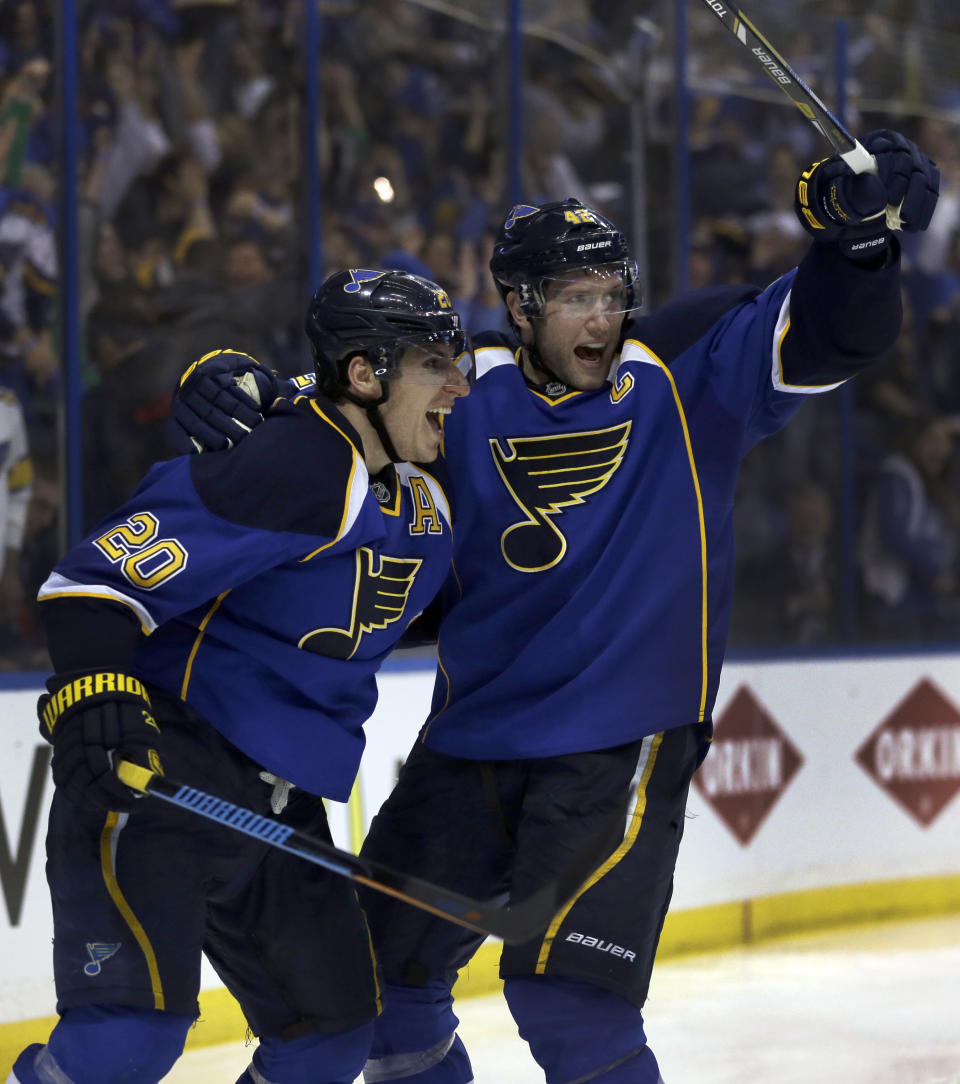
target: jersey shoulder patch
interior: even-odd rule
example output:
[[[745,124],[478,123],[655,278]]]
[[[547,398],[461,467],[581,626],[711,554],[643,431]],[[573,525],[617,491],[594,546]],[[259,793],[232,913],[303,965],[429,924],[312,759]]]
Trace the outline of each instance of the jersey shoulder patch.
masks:
[[[689,292],[669,302],[650,315],[629,321],[624,328],[624,339],[635,339],[641,342],[667,365],[700,339],[728,311],[758,296],[761,290],[752,286],[734,285],[707,288]]]
[[[517,367],[516,355],[518,346],[515,340],[509,335],[499,332],[482,332],[471,338],[476,367],[476,374],[478,380],[492,370],[502,366]]]
[[[190,456],[190,475],[200,500],[212,513],[232,523],[260,529],[337,537],[353,494],[366,491],[367,477],[359,436],[335,406],[320,397],[304,398],[295,403],[284,401],[276,403],[264,421],[232,449]]]

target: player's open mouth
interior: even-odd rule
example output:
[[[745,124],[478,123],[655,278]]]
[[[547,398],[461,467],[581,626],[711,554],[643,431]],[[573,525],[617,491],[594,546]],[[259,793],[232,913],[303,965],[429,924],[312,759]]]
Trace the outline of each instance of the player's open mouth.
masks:
[[[450,413],[450,408],[441,408],[432,409],[426,413],[426,417],[431,427],[437,435],[443,436],[443,427],[442,416],[446,415]]]
[[[591,344],[579,344],[574,351],[575,355],[581,360],[589,364],[595,364],[602,360],[604,352],[605,344]]]

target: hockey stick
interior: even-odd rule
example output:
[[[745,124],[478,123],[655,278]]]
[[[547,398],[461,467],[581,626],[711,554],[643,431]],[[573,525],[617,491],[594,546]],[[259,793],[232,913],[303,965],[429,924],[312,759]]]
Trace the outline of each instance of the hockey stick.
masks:
[[[794,103],[800,111],[827,140],[837,153],[855,173],[877,173],[876,158],[853,136],[793,69],[782,55],[751,22],[740,9],[730,7],[719,0],[703,0],[706,5],[749,52],[772,80]],[[888,205],[885,212],[888,229],[898,230],[902,228],[900,208]]]
[[[553,917],[582,881],[587,871],[582,870],[549,883],[517,904],[502,906],[473,899],[342,850],[327,842],[205,792],[176,782],[136,764],[121,760],[117,766],[117,775],[126,786],[174,805],[302,858],[347,878],[482,934],[492,935],[510,944],[520,944],[543,932]]]

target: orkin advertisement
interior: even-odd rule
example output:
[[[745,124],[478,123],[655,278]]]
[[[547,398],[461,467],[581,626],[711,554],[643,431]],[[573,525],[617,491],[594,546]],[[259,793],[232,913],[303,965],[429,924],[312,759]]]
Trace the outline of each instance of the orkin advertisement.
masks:
[[[715,734],[712,749],[694,779],[694,785],[742,845],[747,845],[803,763],[802,755],[746,685],[738,688],[727,705],[715,720]]]
[[[960,660],[950,656],[727,665],[717,700],[715,744],[691,788],[672,908],[675,912],[829,886],[960,876]],[[0,1023],[51,1014],[54,1003],[50,957],[51,923],[44,874],[43,839],[49,792],[48,748],[38,737],[34,712],[35,690],[0,691],[6,738],[0,765],[0,881],[3,885],[0,930]],[[381,677],[380,705],[367,726],[368,740],[354,808],[330,804],[331,825],[339,845],[350,846],[385,798],[425,716],[432,689],[432,671],[391,667]],[[205,971],[204,986],[216,985],[212,971]]]
[[[923,678],[878,726],[858,750],[856,760],[873,780],[923,826],[931,825],[960,790],[960,711],[951,698],[927,678]]]
[[[932,680],[923,676],[855,752],[855,760],[880,787],[922,825],[928,826],[940,815],[960,788],[960,708]],[[712,751],[693,780],[695,787],[738,840],[746,846],[802,766],[803,755],[751,689],[744,684],[735,690],[724,708],[715,713],[715,734]]]

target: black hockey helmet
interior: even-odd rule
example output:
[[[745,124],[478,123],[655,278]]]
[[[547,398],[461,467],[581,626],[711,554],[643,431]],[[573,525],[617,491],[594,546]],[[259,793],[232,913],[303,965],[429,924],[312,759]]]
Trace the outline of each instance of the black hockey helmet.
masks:
[[[383,382],[397,376],[401,354],[409,346],[428,348],[432,343],[454,348],[461,372],[468,377],[472,361],[460,320],[444,290],[434,282],[420,276],[397,270],[348,269],[331,274],[312,296],[305,319],[305,331],[313,347],[319,389],[327,395],[340,396],[346,386],[345,363],[354,355],[361,354],[369,359],[375,376]]]
[[[507,215],[495,242],[490,268],[503,299],[512,290],[517,291],[522,312],[529,317],[538,317],[543,311],[545,282],[577,269],[610,268],[619,272],[626,291],[624,311],[630,311],[638,302],[638,268],[623,233],[606,217],[573,198],[538,206],[518,204]]]

